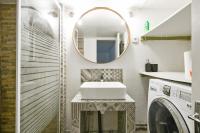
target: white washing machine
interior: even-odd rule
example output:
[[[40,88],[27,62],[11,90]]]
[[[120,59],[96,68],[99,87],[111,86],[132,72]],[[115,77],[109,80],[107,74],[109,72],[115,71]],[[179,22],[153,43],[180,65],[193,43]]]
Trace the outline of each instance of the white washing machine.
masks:
[[[192,93],[191,86],[172,82],[158,79],[151,79],[149,83],[148,107],[148,114],[147,112],[148,120],[148,129],[149,133],[194,133],[194,129],[193,121],[188,118],[189,115],[193,114],[192,110],[191,95]]]

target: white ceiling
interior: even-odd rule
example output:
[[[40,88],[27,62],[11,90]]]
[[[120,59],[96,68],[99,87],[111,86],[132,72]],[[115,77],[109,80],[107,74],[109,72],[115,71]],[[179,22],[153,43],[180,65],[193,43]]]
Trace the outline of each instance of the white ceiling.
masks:
[[[77,28],[83,33],[85,37],[116,37],[117,35],[117,33],[123,33],[126,31],[126,27],[124,21],[116,14],[111,11],[107,10],[95,10],[85,15],[79,22],[81,21],[81,25],[78,25],[78,22],[77,25],[78,27]]]

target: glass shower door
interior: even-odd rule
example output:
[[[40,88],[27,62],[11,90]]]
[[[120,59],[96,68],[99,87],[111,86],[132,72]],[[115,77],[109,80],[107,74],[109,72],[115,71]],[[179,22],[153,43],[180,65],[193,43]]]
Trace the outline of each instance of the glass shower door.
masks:
[[[43,1],[22,0],[21,11],[21,63],[21,75],[20,98],[20,133],[41,133],[39,132],[48,133],[54,133],[59,132],[59,105],[60,83],[60,50],[59,21],[59,17],[60,9],[56,4],[54,0],[41,0]]]

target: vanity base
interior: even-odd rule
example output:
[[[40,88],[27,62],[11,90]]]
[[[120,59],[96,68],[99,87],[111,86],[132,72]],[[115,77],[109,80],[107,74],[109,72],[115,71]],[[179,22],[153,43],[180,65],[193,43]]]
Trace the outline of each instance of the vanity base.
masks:
[[[81,133],[81,124],[80,126],[81,120],[81,112],[84,111],[99,111],[103,114],[108,111],[124,111],[126,114],[126,133],[135,133],[135,101],[128,95],[126,95],[126,99],[124,100],[81,100],[81,95],[79,94],[77,94],[71,102],[72,110],[72,133]]]

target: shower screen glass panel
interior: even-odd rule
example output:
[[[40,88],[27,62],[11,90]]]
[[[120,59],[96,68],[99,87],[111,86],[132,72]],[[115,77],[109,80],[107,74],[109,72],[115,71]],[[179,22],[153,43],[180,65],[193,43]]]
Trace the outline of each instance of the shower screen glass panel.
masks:
[[[21,29],[21,73],[20,102],[20,132],[23,133],[27,132],[30,133],[41,133],[39,132],[48,133],[55,133],[59,131],[59,122],[58,124],[59,116],[59,104],[60,72],[60,59],[59,36],[59,9],[54,2],[54,0],[41,0],[43,1],[35,0],[23,0],[21,7],[21,14],[22,18]]]

